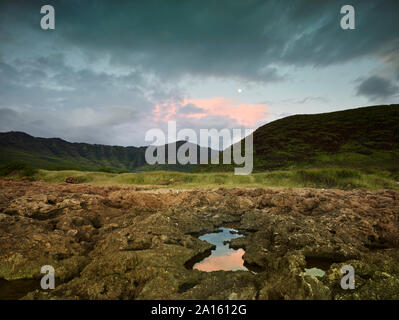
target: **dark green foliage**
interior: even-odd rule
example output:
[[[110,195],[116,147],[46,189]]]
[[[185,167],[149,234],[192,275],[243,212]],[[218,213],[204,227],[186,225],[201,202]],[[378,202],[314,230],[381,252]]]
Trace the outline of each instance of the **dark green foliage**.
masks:
[[[110,168],[100,168],[95,171],[101,172],[110,173],[117,173],[116,171]]]
[[[53,166],[49,168],[46,169],[49,170],[56,171],[73,170],[78,171],[82,171],[84,170],[80,168],[75,166]]]
[[[33,168],[22,162],[13,162],[0,166],[0,176],[10,176],[27,177],[31,177],[37,173],[37,170]]]

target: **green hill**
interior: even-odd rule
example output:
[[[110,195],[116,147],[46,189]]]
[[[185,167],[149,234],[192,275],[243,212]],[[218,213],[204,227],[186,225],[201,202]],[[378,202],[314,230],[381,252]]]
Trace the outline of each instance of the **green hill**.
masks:
[[[196,165],[181,165],[177,164],[155,165],[151,166],[146,164],[145,157],[145,153],[146,147],[127,147],[102,145],[82,143],[71,143],[58,138],[40,138],[34,137],[22,132],[8,132],[4,133],[0,133],[0,164],[4,164],[12,162],[23,162],[34,168],[54,170],[66,170],[64,169],[95,171],[116,172],[126,172],[156,170],[191,171]],[[176,145],[177,150],[185,141],[178,141]],[[168,145],[160,147],[167,153],[168,151]],[[198,145],[197,147],[198,156],[200,154]]]
[[[9,132],[5,133],[0,133],[0,163],[5,163],[13,161],[22,161],[36,168],[53,169],[51,170],[62,169],[97,170],[102,168],[125,171],[130,171],[140,166],[145,164],[144,154],[145,148],[94,145],[83,143],[70,143],[58,138],[36,138],[22,132]]]
[[[300,115],[295,115],[274,121],[259,128],[253,133],[254,153],[254,171],[262,171],[274,169],[297,168],[345,167],[350,168],[368,169],[372,168],[393,171],[399,171],[399,105],[381,105],[320,114]],[[199,167],[199,171],[231,171],[233,166],[212,165]]]

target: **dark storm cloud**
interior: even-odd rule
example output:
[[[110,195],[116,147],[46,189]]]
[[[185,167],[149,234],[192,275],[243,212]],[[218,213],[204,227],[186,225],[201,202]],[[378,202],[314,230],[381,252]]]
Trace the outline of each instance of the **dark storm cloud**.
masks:
[[[274,81],[280,78],[279,72],[270,64],[283,62],[298,65],[308,64],[321,65],[343,62],[353,58],[386,50],[384,46],[392,40],[398,37],[399,5],[397,1],[351,1],[356,8],[357,28],[354,32],[343,31],[340,27],[340,3],[336,1],[259,1],[228,0],[215,2],[193,1],[151,1],[143,3],[130,1],[123,3],[89,3],[86,10],[79,10],[69,5],[65,7],[65,19],[58,22],[68,24],[63,36],[72,44],[82,46],[95,51],[110,51],[115,63],[140,63],[163,74],[188,73],[222,76],[236,76],[253,80]]]
[[[361,81],[357,88],[357,94],[365,96],[370,100],[377,100],[391,97],[399,93],[399,86],[394,84],[393,81],[377,76],[372,76],[368,78]]]
[[[56,17],[56,42],[60,46],[78,47],[93,59],[104,54],[110,54],[113,63],[123,65],[138,65],[145,69],[167,77],[186,74],[227,77],[237,77],[254,81],[275,81],[283,77],[273,64],[286,63],[297,65],[326,65],[340,63],[366,55],[388,54],[399,48],[386,45],[398,38],[399,2],[392,0],[373,1],[357,0],[350,1],[356,11],[356,30],[345,31],[340,28],[340,7],[346,3],[339,1],[318,1],[314,0],[280,1],[241,0],[197,1],[79,1],[55,1]],[[18,2],[18,8],[27,7],[21,23],[33,28],[34,15],[38,20],[38,1]],[[3,12],[14,12],[16,5],[2,5]],[[44,33],[38,28],[38,21],[35,26],[37,33]]]
[[[63,107],[62,103],[56,105],[53,100],[68,101],[70,109],[86,106],[102,107],[123,105],[129,102],[134,102],[144,108],[153,106],[144,95],[156,90],[161,91],[158,86],[147,81],[141,73],[131,72],[125,75],[112,75],[104,73],[97,73],[87,69],[76,70],[64,64],[64,59],[62,55],[47,56],[46,59],[40,58],[27,61],[19,61],[15,64],[10,64],[0,61],[0,80],[2,97],[0,104],[17,105],[39,105],[43,107]],[[146,92],[143,91],[142,85],[146,85]]]

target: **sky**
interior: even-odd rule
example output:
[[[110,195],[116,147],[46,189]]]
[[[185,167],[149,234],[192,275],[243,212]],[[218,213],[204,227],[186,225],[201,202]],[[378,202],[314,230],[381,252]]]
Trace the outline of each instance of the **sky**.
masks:
[[[144,135],[150,129],[159,128],[167,133],[167,121],[176,121],[177,128],[208,129],[241,128],[254,129],[271,121],[294,114],[321,113],[372,105],[399,103],[399,1],[381,0],[320,1],[316,0],[268,1],[248,0],[122,1],[66,0],[46,1],[30,0],[10,1],[0,0],[0,132],[21,131],[40,137],[58,137],[69,141],[128,146],[148,145]],[[52,4],[55,10],[55,30],[41,30],[41,5]],[[343,30],[340,25],[342,5],[351,4],[355,10],[355,29]]]

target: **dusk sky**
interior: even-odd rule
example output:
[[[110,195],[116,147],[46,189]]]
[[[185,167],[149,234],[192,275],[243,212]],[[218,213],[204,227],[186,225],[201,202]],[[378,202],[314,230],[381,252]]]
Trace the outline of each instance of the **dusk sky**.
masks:
[[[0,131],[22,131],[39,137],[59,137],[68,141],[121,145],[146,145],[144,138],[146,130],[153,128],[166,129],[167,120],[176,120],[178,128],[256,128],[270,121],[293,114],[320,113],[371,105],[399,103],[399,1],[322,1],[318,0],[266,1],[246,0],[186,1],[59,1],[6,1],[0,0]],[[340,27],[341,7],[350,3],[355,9],[356,30],[344,30]],[[55,30],[42,30],[40,8],[46,4],[54,5],[55,12]]]

